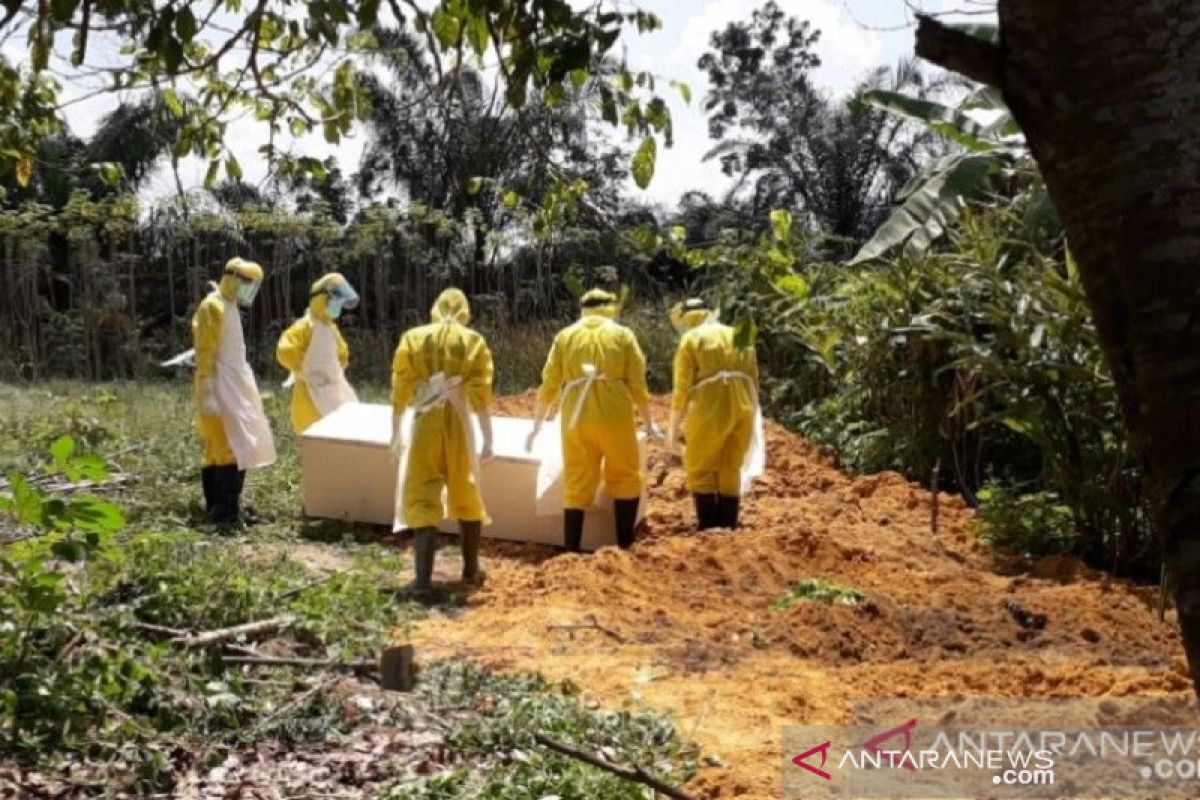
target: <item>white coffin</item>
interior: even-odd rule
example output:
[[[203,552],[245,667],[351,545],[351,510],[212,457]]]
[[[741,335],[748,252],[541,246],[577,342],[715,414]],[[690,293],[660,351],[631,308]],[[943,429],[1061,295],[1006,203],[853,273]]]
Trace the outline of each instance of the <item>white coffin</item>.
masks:
[[[299,444],[304,512],[309,517],[392,525],[396,478],[390,451],[392,409],[388,405],[351,403],[315,423],[301,435]],[[482,466],[483,497],[493,524],[483,529],[486,537],[555,545],[562,545],[562,515],[538,516],[534,511],[538,456],[525,451],[525,442],[534,422],[527,418],[493,417],[494,459]],[[616,542],[611,504],[587,509],[583,545],[588,551]],[[644,435],[638,434],[643,472],[646,458]],[[646,501],[644,491],[638,518],[644,517]],[[454,521],[446,521],[443,530],[456,531]]]

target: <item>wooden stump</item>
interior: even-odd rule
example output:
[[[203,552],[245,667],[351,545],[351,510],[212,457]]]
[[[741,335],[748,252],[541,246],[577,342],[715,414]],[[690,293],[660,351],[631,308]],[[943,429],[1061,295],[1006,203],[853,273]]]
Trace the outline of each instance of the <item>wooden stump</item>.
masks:
[[[414,683],[414,672],[413,668],[414,650],[412,645],[397,645],[386,647],[382,652],[380,664],[380,674],[382,687],[386,690],[408,692],[412,690]]]

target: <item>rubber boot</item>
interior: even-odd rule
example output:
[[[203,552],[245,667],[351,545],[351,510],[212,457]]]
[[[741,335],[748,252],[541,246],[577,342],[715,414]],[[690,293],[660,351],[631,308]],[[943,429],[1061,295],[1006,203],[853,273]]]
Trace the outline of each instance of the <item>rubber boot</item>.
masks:
[[[640,498],[631,499],[615,499],[614,504],[614,511],[615,523],[618,546],[622,549],[629,549],[633,545],[636,533],[636,525]]]
[[[738,522],[740,502],[740,497],[736,496],[729,496],[721,495],[718,500],[719,506],[719,525],[730,530],[734,530],[738,528]]]
[[[212,487],[214,499],[213,511],[210,515],[211,520],[219,526],[227,528],[237,525],[239,514],[239,503],[237,495],[237,465],[219,465],[212,468]]]
[[[236,489],[235,494],[237,500],[238,510],[237,517],[239,522],[244,525],[249,526],[257,524],[261,519],[251,507],[241,505],[241,497],[245,486],[246,470],[237,470],[234,480],[234,484]]]
[[[694,493],[693,497],[697,520],[697,530],[704,531],[716,527],[719,523],[718,517],[719,513],[718,502],[718,496],[713,494]]]
[[[479,553],[480,553],[482,523],[478,521],[460,521],[461,541],[461,548],[463,561],[462,572],[462,580],[464,584],[473,585],[480,585],[486,576],[480,569]]]
[[[202,492],[203,491],[205,513],[211,519],[213,515],[215,503],[214,494],[214,467],[206,466],[201,469]]]
[[[566,551],[576,553],[582,552],[582,542],[585,514],[583,509],[564,509],[564,547]]]
[[[427,527],[414,530],[413,549],[414,581],[409,584],[408,591],[414,594],[427,594],[433,590],[432,579],[437,543],[437,529]]]

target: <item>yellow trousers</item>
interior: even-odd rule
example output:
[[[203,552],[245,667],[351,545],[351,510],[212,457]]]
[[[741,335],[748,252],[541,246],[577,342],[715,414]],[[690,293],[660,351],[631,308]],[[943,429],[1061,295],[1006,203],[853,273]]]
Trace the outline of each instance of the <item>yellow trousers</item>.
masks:
[[[732,497],[741,496],[741,469],[753,438],[754,414],[740,414],[724,417],[692,412],[685,423],[686,446],[683,458],[688,491],[699,494],[719,494]]]
[[[615,499],[633,499],[641,496],[643,477],[640,470],[639,452],[634,421],[631,413],[625,421],[608,420],[603,424],[593,423],[582,417],[573,428],[564,427],[562,431],[564,498],[564,509],[585,509],[591,506],[602,478],[610,495]]]
[[[233,465],[238,462],[228,441],[222,419],[220,415],[211,415],[200,412],[198,416],[198,431],[202,446],[202,467]]]
[[[462,423],[449,403],[414,418],[410,442],[404,456],[409,459],[402,493],[404,519],[409,528],[438,527],[446,516],[461,521],[482,521],[486,515],[479,487],[476,483]],[[447,507],[443,509],[442,496],[444,488],[447,494]]]

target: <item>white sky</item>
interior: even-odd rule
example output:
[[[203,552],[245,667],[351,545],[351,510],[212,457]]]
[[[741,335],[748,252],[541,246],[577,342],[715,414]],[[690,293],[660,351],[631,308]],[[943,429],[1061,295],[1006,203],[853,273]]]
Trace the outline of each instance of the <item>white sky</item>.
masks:
[[[715,162],[703,162],[702,156],[711,146],[701,105],[708,84],[695,64],[707,47],[710,34],[734,20],[745,19],[763,3],[744,0],[640,0],[635,4],[662,17],[664,29],[643,36],[632,31],[621,40],[632,68],[653,71],[660,79],[658,90],[671,107],[676,141],[671,149],[660,148],[657,170],[652,185],[643,192],[630,183],[629,190],[634,197],[672,207],[683,192],[698,188],[718,195],[728,184]],[[816,84],[835,94],[849,90],[866,71],[879,64],[891,64],[913,53],[912,5],[932,12],[960,8],[979,0],[776,0],[786,12],[810,21],[822,34],[816,50],[823,63],[816,74]],[[256,149],[266,140],[266,127],[248,120],[231,125],[230,146],[243,168],[245,180],[254,184],[264,178],[267,169]],[[362,143],[360,129],[336,148],[327,145],[318,133],[294,143],[294,150],[321,158],[336,155],[347,177],[356,170]],[[110,94],[70,105],[65,112],[73,132],[86,137],[94,128],[97,120],[115,105],[117,98]],[[201,184],[207,165],[196,158],[182,163],[181,175],[186,188]],[[172,177],[163,169],[148,188],[151,194],[166,195],[175,191]],[[3,53],[18,63],[26,59],[25,42],[14,38],[4,43]],[[689,84],[694,94],[690,107],[666,83],[673,79]],[[83,91],[70,83],[63,88],[65,97],[79,96]],[[628,0],[607,0],[628,9]]]

